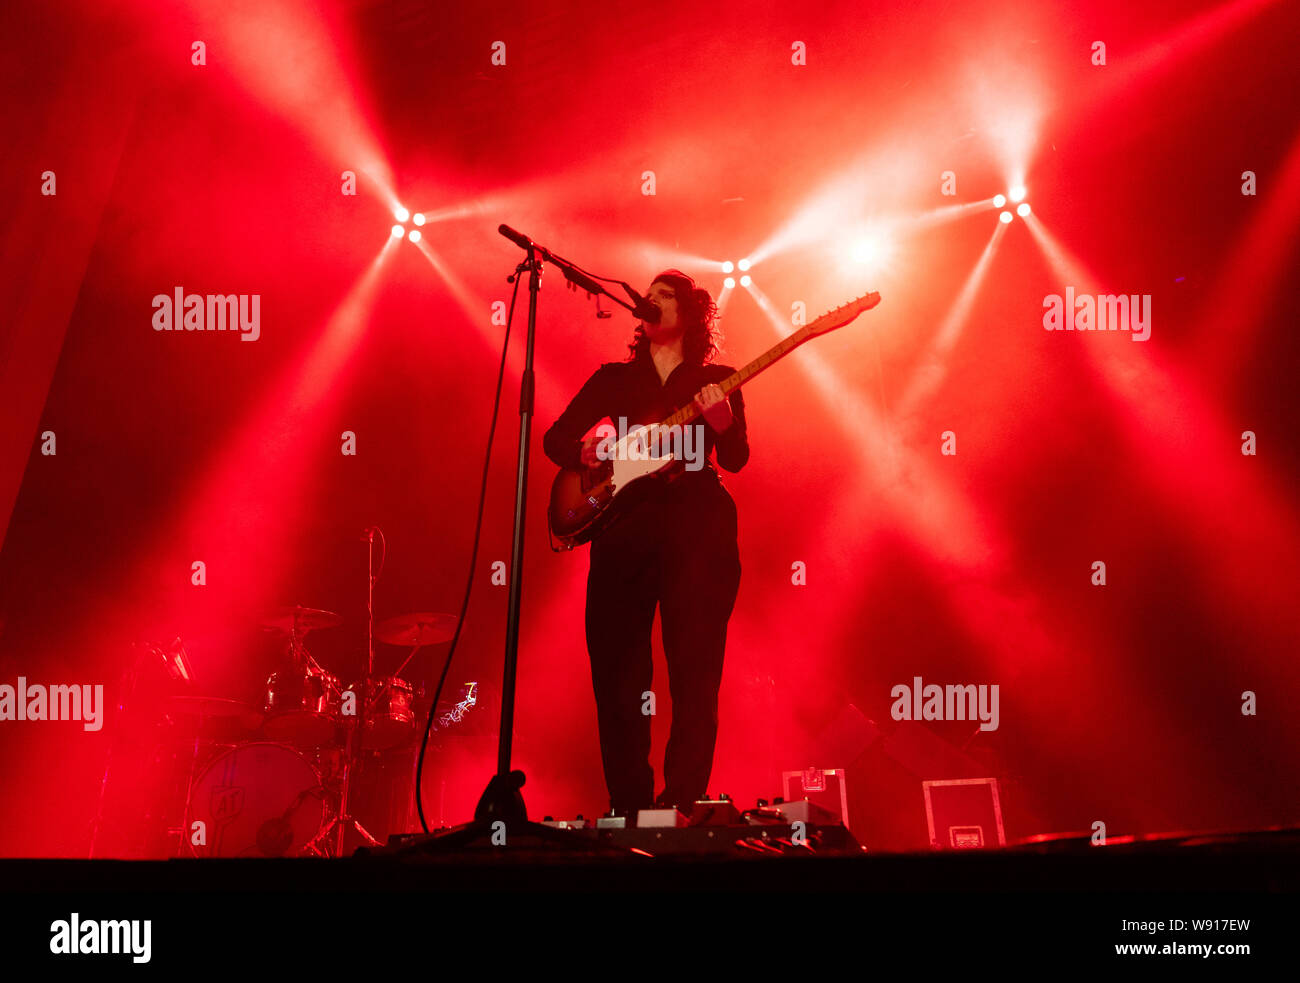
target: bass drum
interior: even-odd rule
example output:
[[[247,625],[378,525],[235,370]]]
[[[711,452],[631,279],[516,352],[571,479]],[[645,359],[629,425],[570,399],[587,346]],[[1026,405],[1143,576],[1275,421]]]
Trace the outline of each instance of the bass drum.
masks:
[[[323,789],[319,774],[303,755],[291,747],[279,743],[255,742],[230,749],[208,763],[195,782],[188,828],[181,833],[189,839],[195,857],[275,857],[300,855],[321,829],[326,817]],[[200,837],[194,823],[202,823]]]

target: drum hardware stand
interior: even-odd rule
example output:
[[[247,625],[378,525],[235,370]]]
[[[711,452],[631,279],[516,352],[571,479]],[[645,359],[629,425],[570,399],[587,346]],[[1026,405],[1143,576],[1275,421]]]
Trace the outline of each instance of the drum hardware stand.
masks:
[[[178,840],[176,857],[180,858],[185,856],[187,841],[187,837],[190,832],[194,785],[205,718],[201,710],[195,728],[195,738],[187,784],[186,796]]]
[[[367,626],[367,638],[368,644],[366,670],[361,684],[355,724],[348,728],[341,780],[339,812],[305,847],[304,851],[317,851],[316,844],[324,840],[337,829],[337,843],[333,853],[336,858],[342,856],[347,829],[350,827],[372,846],[379,846],[380,842],[349,812],[351,776],[361,749],[373,674],[374,648],[373,592],[376,579],[373,560],[374,535],[377,528],[372,526],[366,529],[363,537],[368,545]]]
[[[416,654],[424,645],[420,643],[414,646],[404,661],[393,674],[393,677],[400,677],[402,672]]]
[[[118,685],[119,699],[117,707],[117,716],[114,722],[115,734],[109,747],[102,776],[95,814],[92,820],[88,858],[93,859],[103,819],[108,783],[112,767],[114,754],[122,738],[123,716],[134,695],[141,662],[148,656],[158,651],[157,647],[136,642],[132,645],[139,651],[130,666],[120,679]],[[193,779],[193,765],[191,771],[191,784]]]
[[[310,669],[323,676],[328,675],[323,668],[306,649],[302,638],[306,634],[300,635],[298,631],[298,620],[295,616],[290,632],[289,655],[294,670],[303,671]]]
[[[304,847],[302,852],[323,855],[318,845],[337,830],[337,842],[332,855],[336,857],[342,856],[345,836],[349,826],[372,846],[380,845],[379,841],[369,833],[361,823],[349,813],[351,773],[355,764],[356,745],[360,743],[359,735],[362,724],[360,719],[355,726],[348,728],[340,787],[339,811],[337,815],[317,833],[315,837]],[[363,706],[364,698],[358,702]]]

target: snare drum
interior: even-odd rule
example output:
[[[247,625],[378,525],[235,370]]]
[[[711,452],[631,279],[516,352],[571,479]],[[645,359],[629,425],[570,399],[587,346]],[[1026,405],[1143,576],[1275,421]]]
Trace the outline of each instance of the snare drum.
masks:
[[[338,678],[321,670],[309,667],[304,669],[291,669],[273,674],[268,678],[264,708],[266,718],[262,733],[272,741],[283,742],[302,748],[315,748],[332,742],[335,738],[339,721],[341,693]]]
[[[319,774],[301,753],[283,744],[256,742],[233,748],[215,758],[205,767],[194,784],[189,824],[183,833],[196,857],[270,857],[299,855],[323,827],[326,813]],[[195,843],[194,823],[202,822],[203,843]]]
[[[365,712],[365,731],[362,743],[362,748],[380,751],[394,749],[406,743],[415,732],[415,718],[412,706],[413,690],[410,683],[398,677],[386,677],[373,680],[367,691],[367,702]],[[360,683],[350,688],[354,692],[360,692]]]

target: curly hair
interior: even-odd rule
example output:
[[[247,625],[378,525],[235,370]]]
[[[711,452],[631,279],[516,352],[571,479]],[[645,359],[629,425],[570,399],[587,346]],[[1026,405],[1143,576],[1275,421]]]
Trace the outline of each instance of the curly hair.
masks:
[[[683,340],[683,356],[685,361],[699,365],[708,364],[721,350],[722,335],[717,326],[717,307],[708,291],[696,285],[694,280],[679,270],[673,269],[659,274],[651,283],[665,283],[675,290],[679,320],[685,325]],[[650,340],[639,323],[629,346],[629,362],[649,352]]]

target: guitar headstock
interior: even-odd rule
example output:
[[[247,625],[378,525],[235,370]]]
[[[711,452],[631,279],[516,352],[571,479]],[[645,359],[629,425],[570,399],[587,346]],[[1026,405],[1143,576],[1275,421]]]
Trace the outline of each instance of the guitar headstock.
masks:
[[[870,292],[825,313],[807,325],[806,329],[809,336],[821,335],[848,324],[861,314],[877,305],[881,299],[879,292]]]

